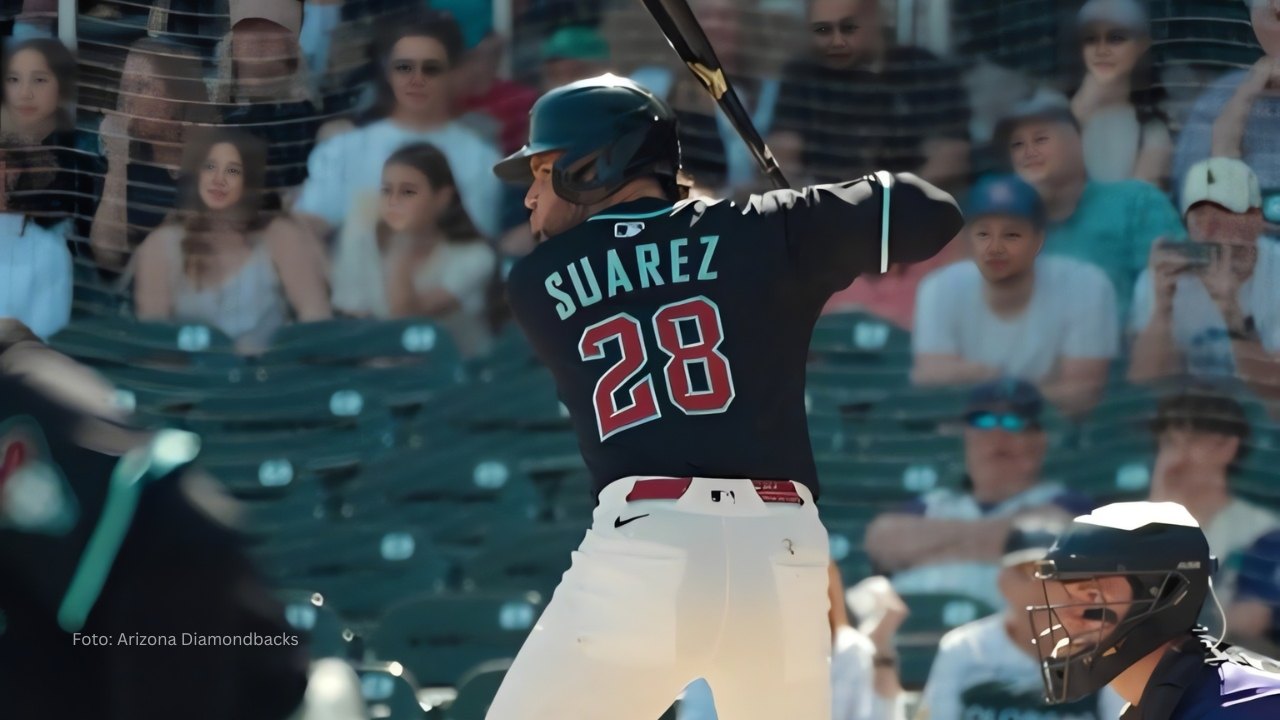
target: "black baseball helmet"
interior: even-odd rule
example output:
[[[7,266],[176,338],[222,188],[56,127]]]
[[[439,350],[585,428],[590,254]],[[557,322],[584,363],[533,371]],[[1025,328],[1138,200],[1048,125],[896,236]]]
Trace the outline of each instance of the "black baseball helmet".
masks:
[[[1203,532],[1187,510],[1176,503],[1131,502],[1111,504],[1074,520],[1036,567],[1045,590],[1045,604],[1028,608],[1046,691],[1046,701],[1052,704],[1076,701],[1101,689],[1127,668],[1171,640],[1188,635],[1194,630],[1216,566]],[[1063,600],[1065,593],[1054,593],[1059,600],[1050,600],[1050,584],[1089,581],[1108,576],[1127,578],[1132,599],[1095,598],[1086,602]],[[1062,623],[1064,614],[1099,622],[1097,630],[1076,629],[1076,635]]]
[[[608,74],[559,87],[543,95],[532,108],[529,141],[523,148],[499,162],[493,169],[504,182],[527,183],[533,181],[528,158],[549,151],[564,151],[552,168],[553,187],[557,195],[575,204],[590,205],[605,199],[636,178],[654,176],[675,182],[681,166],[676,116],[665,102],[648,90],[625,78]]]

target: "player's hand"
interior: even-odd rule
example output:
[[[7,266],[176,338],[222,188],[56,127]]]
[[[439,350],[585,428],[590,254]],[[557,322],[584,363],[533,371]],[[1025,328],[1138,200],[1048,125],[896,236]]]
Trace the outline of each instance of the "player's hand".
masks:
[[[1225,248],[1219,248],[1218,252],[1214,253],[1210,264],[1200,276],[1206,290],[1221,313],[1228,330],[1240,330],[1243,326],[1244,316],[1239,301],[1239,293],[1243,281],[1232,267]]]
[[[1166,318],[1171,315],[1173,299],[1179,275],[1188,269],[1189,265],[1184,256],[1171,249],[1166,238],[1160,238],[1153,244],[1150,252],[1148,265],[1155,299],[1155,313]]]

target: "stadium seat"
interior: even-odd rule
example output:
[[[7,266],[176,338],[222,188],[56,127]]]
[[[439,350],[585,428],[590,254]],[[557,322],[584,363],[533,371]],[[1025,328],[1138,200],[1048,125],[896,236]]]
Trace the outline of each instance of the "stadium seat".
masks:
[[[816,324],[810,346],[810,356],[829,362],[901,368],[910,366],[911,346],[910,333],[885,319],[868,313],[853,312],[828,314],[821,317]]]
[[[901,674],[904,687],[917,689],[923,686],[942,634],[958,626],[988,616],[995,611],[981,601],[961,595],[946,593],[903,593],[902,598],[910,610],[910,614],[899,631],[896,642],[901,660]]]
[[[527,593],[424,595],[406,600],[388,610],[368,639],[368,649],[378,658],[392,658],[401,663],[425,685],[456,685],[468,670],[487,660],[513,657],[532,628],[545,603],[541,597]]]
[[[822,493],[821,503],[829,505],[842,504],[889,503],[905,501],[936,488],[953,485],[961,475],[963,458],[957,457],[948,462],[941,462],[925,459],[917,461],[908,457],[875,459],[841,455],[821,455],[816,458]]]
[[[75,321],[50,338],[49,343],[54,349],[93,365],[110,364],[151,365],[176,367],[197,366],[212,368],[231,368],[243,365],[243,358],[236,354],[231,340],[221,331],[203,324],[184,323],[140,322],[131,318],[96,316]]]
[[[490,706],[511,664],[511,659],[499,659],[485,662],[467,671],[458,681],[457,697],[445,711],[445,720],[484,720]]]
[[[284,604],[285,617],[290,626],[305,636],[309,645],[310,656],[314,659],[325,657],[347,658],[350,652],[349,641],[352,636],[345,621],[319,593],[303,590],[283,590],[276,594]]]
[[[285,326],[274,336],[271,348],[260,357],[261,363],[269,365],[295,363],[325,365],[358,365],[377,360],[398,359],[433,368],[433,373],[454,378],[459,361],[457,350],[450,335],[442,328],[424,317],[394,320],[339,319],[321,322],[301,323]]]
[[[496,536],[474,557],[469,561],[463,571],[468,585],[484,591],[535,591],[548,598],[571,563],[571,554],[582,543],[586,529],[580,526],[558,527],[554,526],[521,533]]]
[[[1059,482],[1071,490],[1086,494],[1099,503],[1145,498],[1150,485],[1154,446],[1147,436],[1114,442],[1106,446],[1094,446],[1085,451],[1077,449],[1068,449],[1053,452],[1047,457],[1042,475],[1046,480]]]
[[[360,678],[361,689],[370,717],[382,720],[423,720],[425,713],[418,699],[419,688],[414,678],[400,662],[386,662],[365,662],[357,665],[355,669]]]

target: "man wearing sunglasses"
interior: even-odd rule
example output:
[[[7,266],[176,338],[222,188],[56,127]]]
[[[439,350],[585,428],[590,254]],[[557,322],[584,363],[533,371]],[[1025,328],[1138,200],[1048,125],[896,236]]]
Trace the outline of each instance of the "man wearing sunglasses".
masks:
[[[1048,441],[1040,423],[1044,401],[1036,387],[1023,381],[1000,379],[980,385],[972,391],[965,415],[964,447],[967,486],[964,490],[940,489],[928,492],[897,510],[880,515],[869,526],[864,547],[876,567],[890,574],[898,592],[956,592],[974,596],[997,608],[1004,606],[997,582],[1005,541],[1012,525],[1019,519],[1055,518],[1063,520],[1092,508],[1090,500],[1040,478]]]
[[[1274,379],[1280,371],[1280,249],[1275,240],[1264,235],[1263,201],[1256,175],[1248,165],[1236,158],[1214,157],[1194,165],[1184,179],[1181,201],[1191,243],[1159,243],[1151,249],[1150,266],[1135,286],[1131,329],[1136,333],[1129,373],[1131,381],[1145,382],[1185,372],[1198,376],[1240,377],[1262,398],[1280,398],[1280,386]]]

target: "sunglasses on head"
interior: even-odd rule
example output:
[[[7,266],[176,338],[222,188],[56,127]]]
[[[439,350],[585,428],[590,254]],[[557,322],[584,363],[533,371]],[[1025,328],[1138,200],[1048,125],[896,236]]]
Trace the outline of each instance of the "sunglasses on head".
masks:
[[[988,431],[999,429],[1009,432],[1021,432],[1035,427],[1035,423],[1023,416],[1012,413],[978,412],[968,414],[966,419],[968,426],[979,430]]]
[[[447,63],[437,60],[426,60],[416,63],[410,60],[393,60],[390,65],[393,72],[400,74],[413,74],[415,69],[419,70],[423,76],[431,78],[438,77],[448,71],[449,67]]]

